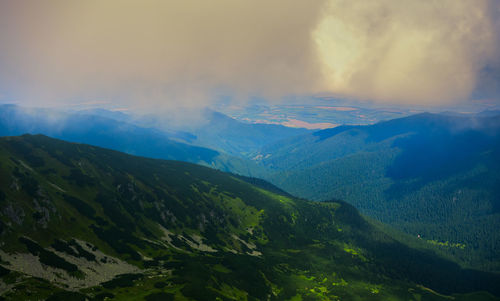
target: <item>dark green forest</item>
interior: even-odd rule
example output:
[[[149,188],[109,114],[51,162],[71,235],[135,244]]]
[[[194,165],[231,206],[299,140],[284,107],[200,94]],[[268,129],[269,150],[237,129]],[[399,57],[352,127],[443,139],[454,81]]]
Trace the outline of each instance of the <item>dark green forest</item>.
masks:
[[[457,259],[462,265],[493,271],[500,271],[500,235],[497,230],[500,225],[500,122],[498,117],[463,117],[429,114],[421,114],[368,126],[344,126],[290,139],[265,148],[260,152],[264,158],[260,164],[275,170],[265,178],[294,195],[318,201],[328,200],[333,198],[345,200],[360,210],[363,214],[385,223],[414,237],[420,235],[421,239]]]

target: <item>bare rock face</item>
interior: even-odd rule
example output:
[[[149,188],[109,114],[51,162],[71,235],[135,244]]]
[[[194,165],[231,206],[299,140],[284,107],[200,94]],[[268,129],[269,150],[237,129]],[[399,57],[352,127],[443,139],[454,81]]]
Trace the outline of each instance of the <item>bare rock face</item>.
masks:
[[[35,199],[33,200],[34,204],[34,207],[35,211],[33,215],[37,224],[39,224],[42,228],[46,229],[48,227],[48,223],[50,220],[50,212],[48,208],[41,206],[39,202]]]
[[[34,208],[33,206],[34,211],[33,215],[37,224],[41,225],[45,229],[47,228],[49,223],[51,219],[51,215],[53,216],[57,214],[57,209],[48,195],[42,188],[39,188],[37,192],[38,198],[33,199]]]
[[[12,177],[12,181],[9,187],[11,189],[15,191],[19,191],[20,190],[19,179],[15,177]]]
[[[8,217],[9,220],[14,223],[18,225],[20,225],[24,222],[25,213],[22,207],[16,206],[11,203],[9,203],[2,211],[3,214]]]
[[[47,265],[41,262],[39,257],[29,253],[10,253],[0,250],[0,257],[4,260],[0,265],[15,271],[50,281],[57,286],[74,291],[80,289],[97,285],[103,282],[108,281],[121,274],[132,273],[140,273],[140,269],[117,258],[105,254],[85,241],[79,240],[74,241],[87,252],[95,257],[95,260],[89,260],[83,257],[76,256],[61,252],[51,248],[46,249],[74,265],[78,265],[79,270],[84,273],[82,277],[72,277],[64,270]]]

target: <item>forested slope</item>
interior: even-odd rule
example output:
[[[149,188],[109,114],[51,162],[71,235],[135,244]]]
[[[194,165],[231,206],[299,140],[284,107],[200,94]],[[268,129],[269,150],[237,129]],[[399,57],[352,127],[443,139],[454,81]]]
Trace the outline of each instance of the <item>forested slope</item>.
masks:
[[[500,271],[500,236],[497,230],[500,224],[500,117],[496,115],[468,116],[451,116],[426,113],[380,123],[370,126],[346,126],[325,130],[283,141],[263,149],[261,164],[275,171],[266,178],[279,187],[297,196],[320,201],[335,198],[346,200],[364,213],[381,221],[438,245],[459,257],[462,263],[488,270]]]

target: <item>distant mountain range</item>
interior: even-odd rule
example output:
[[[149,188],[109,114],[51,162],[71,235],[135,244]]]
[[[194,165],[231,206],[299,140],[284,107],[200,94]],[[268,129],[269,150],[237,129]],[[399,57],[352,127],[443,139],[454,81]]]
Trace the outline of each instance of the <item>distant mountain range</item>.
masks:
[[[414,249],[392,238],[364,219],[353,206],[341,201],[313,202],[291,197],[265,181],[240,177],[189,163],[143,158],[84,144],[69,143],[39,135],[0,138],[0,294],[4,300],[48,299],[53,300],[339,300],[499,300],[491,294],[500,295],[500,275],[464,269],[427,251]]]
[[[255,176],[261,175],[260,168],[252,162],[211,149],[190,144],[182,141],[189,141],[197,138],[191,134],[175,131],[169,131],[143,127],[133,124],[131,118],[122,113],[111,112],[106,110],[94,110],[81,112],[69,113],[46,109],[29,109],[11,105],[1,105],[0,110],[0,136],[12,136],[26,134],[42,134],[72,142],[85,143],[121,151],[131,154],[148,157],[183,161],[201,164],[246,175]]]

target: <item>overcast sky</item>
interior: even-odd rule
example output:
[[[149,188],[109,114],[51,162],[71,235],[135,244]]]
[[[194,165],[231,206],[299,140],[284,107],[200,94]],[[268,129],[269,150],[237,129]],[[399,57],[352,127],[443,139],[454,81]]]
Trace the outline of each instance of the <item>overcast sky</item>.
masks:
[[[153,108],[181,103],[186,106],[197,107],[209,104],[223,95],[242,100],[255,96],[275,101],[285,96],[327,93],[342,98],[404,104],[454,104],[466,100],[486,98],[491,101],[499,103],[500,63],[500,0],[374,0],[370,1],[334,0],[310,1],[206,0],[0,0],[0,102],[14,102],[41,106],[109,102],[120,105]]]

